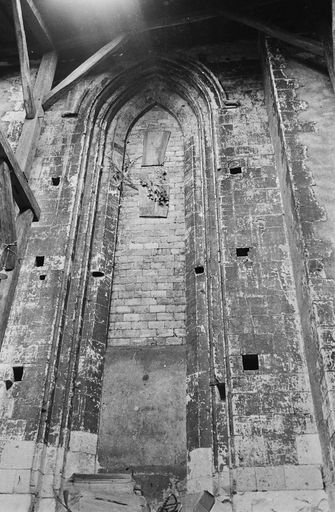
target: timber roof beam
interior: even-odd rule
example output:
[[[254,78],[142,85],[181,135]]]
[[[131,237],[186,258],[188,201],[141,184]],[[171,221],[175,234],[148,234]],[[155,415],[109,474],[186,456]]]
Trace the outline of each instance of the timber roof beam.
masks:
[[[12,0],[12,4],[13,14],[17,44],[19,56],[21,75],[24,105],[27,119],[34,119],[36,112],[34,97],[32,88],[29,58],[26,37],[23,20],[20,0]]]
[[[207,11],[195,13],[190,16],[181,16],[156,21],[148,24],[145,28],[134,31],[130,34],[124,34],[120,35],[101,48],[80,65],[44,97],[43,108],[47,109],[64,93],[68,90],[83,77],[109,57],[123,45],[128,36],[134,35],[145,32],[183,25],[220,17],[245,25],[293,46],[322,57],[324,53],[323,45],[316,41],[289,32],[278,27],[274,26],[252,17],[233,11],[224,9],[211,12]]]
[[[14,153],[4,133],[0,129],[0,159],[5,161],[9,167],[10,171],[12,185],[14,198],[21,212],[31,209],[33,213],[35,222],[40,219],[40,208],[30,188],[26,177],[22,171]]]

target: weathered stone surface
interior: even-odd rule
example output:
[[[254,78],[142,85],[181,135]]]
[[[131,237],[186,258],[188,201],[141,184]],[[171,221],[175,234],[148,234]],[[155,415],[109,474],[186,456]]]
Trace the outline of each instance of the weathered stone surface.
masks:
[[[285,59],[279,53],[269,55],[272,73],[264,88],[255,47],[240,51],[229,46],[206,49],[211,66],[231,100],[240,102],[240,108],[227,110],[215,99],[218,91],[205,68],[190,63],[178,66],[156,63],[154,69],[126,70],[126,77],[111,65],[102,75],[88,77],[46,114],[30,180],[42,207],[41,221],[32,228],[1,353],[0,420],[1,481],[0,510],[29,511],[29,492],[41,494],[38,512],[55,510],[54,491],[60,492],[62,480],[75,471],[98,472],[96,445],[100,443],[100,463],[144,466],[168,487],[177,461],[184,471],[188,448],[188,493],[209,490],[232,499],[238,512],[327,510],[322,478],[319,432],[326,466],[333,456],[334,432],[334,316],[332,172],[333,97],[317,71],[310,75],[296,63],[289,62],[289,75],[284,71]],[[120,176],[113,175],[110,157],[120,167],[129,126],[150,104],[152,108],[134,126],[128,138],[130,161],[140,156],[143,130],[157,125],[172,132],[167,151],[169,182],[169,212],[165,219],[140,218],[135,190],[124,184],[120,210]],[[23,120],[16,76],[12,79],[12,90],[1,97],[10,101],[1,119],[14,146]],[[23,380],[6,389],[7,375],[12,381],[14,365],[24,367]],[[62,113],[83,101],[77,118],[61,118]],[[258,368],[247,368],[242,356],[257,356]],[[141,172],[140,160],[132,166],[135,183]],[[103,385],[103,374],[107,337],[109,342]],[[43,267],[36,266],[36,256],[44,256]],[[1,91],[8,86],[7,78],[0,82]],[[304,86],[295,90],[297,76]],[[219,393],[219,384],[225,385],[225,394]],[[332,481],[328,470],[326,486]],[[196,55],[196,48],[184,56]],[[91,496],[85,505],[93,507]]]

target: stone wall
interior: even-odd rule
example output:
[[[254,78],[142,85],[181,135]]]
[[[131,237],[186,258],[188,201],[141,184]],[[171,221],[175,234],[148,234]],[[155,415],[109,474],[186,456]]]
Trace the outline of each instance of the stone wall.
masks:
[[[296,282],[297,295],[304,336],[304,343],[324,459],[325,481],[333,503],[334,471],[334,454],[333,449],[334,429],[334,410],[332,398],[333,388],[332,380],[333,370],[332,364],[333,308],[332,300],[334,285],[334,239],[332,231],[333,206],[331,196],[334,161],[332,143],[334,109],[333,104],[333,93],[330,82],[322,72],[302,66],[299,61],[288,57],[274,44],[268,41],[265,47],[269,88],[273,92],[268,101],[277,109],[275,124],[277,134],[278,154],[283,155],[280,164],[282,176],[282,187],[287,205],[287,223]]]
[[[301,142],[312,146],[310,157],[331,179],[332,159],[320,154],[321,137],[311,124],[318,108],[319,124],[329,122],[320,110],[324,104],[331,118],[331,96],[320,76],[311,81],[295,63],[290,63],[290,77],[278,74],[276,86],[284,90],[274,111],[270,100],[266,111],[260,63],[255,49],[242,45],[232,54],[231,47],[193,48],[188,55],[201,55],[213,74],[205,101],[194,85],[201,73],[192,69],[194,81],[186,91],[187,73],[181,86],[163,91],[161,72],[158,68],[157,91],[140,80],[132,80],[129,92],[117,86],[107,89],[120,71],[111,66],[105,74],[85,79],[46,113],[30,181],[42,209],[41,221],[33,225],[0,357],[2,376],[0,433],[0,508],[26,511],[36,498],[39,512],[55,510],[54,494],[60,491],[63,479],[75,471],[97,472],[98,422],[101,400],[106,343],[108,338],[107,368],[118,368],[110,387],[117,386],[117,376],[132,367],[134,394],[144,384],[158,386],[160,377],[181,405],[183,384],[173,388],[172,382],[184,379],[186,362],[188,377],[187,415],[190,490],[209,489],[229,497],[240,511],[285,510],[327,510],[321,470],[322,462],[314,410],[318,392],[308,374],[316,360],[327,386],[320,386],[324,395],[324,415],[331,433],[331,376],[332,294],[331,219],[317,239],[310,237],[311,224],[324,219],[324,213],[300,202],[300,217],[292,215],[292,198],[282,166],[283,135],[274,131],[280,106],[292,111],[292,76],[298,75],[307,89],[311,109],[299,114],[305,132]],[[105,161],[112,153],[110,136],[114,120],[107,127],[105,118],[119,100],[122,107],[143,85],[141,105],[159,99],[175,113],[187,134],[183,142],[179,125],[164,109],[151,110],[135,124],[129,139],[130,153],[136,158],[139,131],[163,118],[163,127],[172,131],[167,157],[171,201],[167,218],[150,219],[136,216],[135,190],[123,185],[124,194],[119,207],[120,186]],[[316,278],[303,283],[308,292],[318,293],[314,311],[320,337],[326,340],[322,358],[306,350],[306,332],[314,321],[296,283],[306,270],[294,251],[297,241],[310,251],[310,270]],[[297,178],[303,179],[297,139],[288,137],[286,143],[295,166]],[[212,100],[219,88],[218,78],[230,99],[241,103],[232,111]],[[183,150],[185,155],[186,255],[183,251]],[[320,200],[332,214],[323,179],[317,182]],[[140,277],[142,301],[130,302],[136,289],[131,272]],[[139,113],[135,108],[124,111],[123,124],[129,126]],[[323,105],[314,104],[314,83],[322,84]],[[23,367],[22,380],[15,381],[13,367]],[[125,142],[125,131],[111,142],[115,147]],[[8,135],[19,131],[16,122],[6,125]],[[308,184],[296,181],[295,190],[303,192]],[[166,370],[160,374],[158,362],[166,358]],[[134,166],[132,180],[141,172],[139,162]],[[313,210],[319,217],[301,222]],[[147,264],[154,280],[144,279]],[[6,390],[7,376],[15,383]],[[185,319],[187,330],[187,351],[185,356]],[[91,107],[101,101],[100,111]],[[85,92],[87,97],[76,113]],[[324,262],[325,244],[328,256]]]
[[[221,137],[225,143],[222,154],[222,166],[220,184],[220,202],[226,307],[226,323],[229,352],[230,379],[227,384],[232,398],[231,410],[232,420],[231,434],[232,440],[235,490],[247,493],[247,498],[241,496],[234,501],[241,507],[244,499],[254,501],[252,491],[281,491],[292,500],[312,498],[314,489],[323,489],[320,467],[322,461],[309,381],[306,377],[306,365],[286,227],[284,222],[285,208],[282,202],[274,150],[270,136],[264,97],[262,75],[257,61],[234,66],[224,66],[218,75],[231,99],[241,103],[240,109],[221,115]],[[265,508],[271,501],[271,497],[266,492],[263,496]],[[302,489],[313,492],[304,494]]]
[[[124,183],[119,216],[119,229],[116,249],[109,333],[109,342],[110,346],[123,345],[159,345],[184,343],[185,333],[185,247],[183,137],[176,120],[167,112],[157,107],[147,113],[133,127],[126,143],[126,157],[132,165],[127,175],[133,187]],[[172,132],[168,144],[164,166],[142,167],[143,143],[145,130],[166,130]],[[167,188],[169,197],[167,218],[140,217],[141,199],[140,192],[147,196],[150,192],[148,188],[141,185],[141,181],[150,186],[150,182],[157,186],[161,181]]]
[[[25,115],[23,104],[22,88],[20,74],[19,70],[15,68],[10,69],[2,69],[0,77],[0,119],[1,127],[10,142],[13,149],[15,149],[21,130]]]

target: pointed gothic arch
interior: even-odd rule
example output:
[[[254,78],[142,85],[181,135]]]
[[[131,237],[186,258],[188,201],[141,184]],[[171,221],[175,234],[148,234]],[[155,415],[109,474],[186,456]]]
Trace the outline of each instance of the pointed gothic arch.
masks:
[[[155,105],[160,105],[176,119],[183,133],[185,161],[185,217],[187,232],[186,249],[187,351],[187,417],[188,489],[193,491],[212,484],[212,474],[229,465],[229,434],[228,410],[218,416],[212,384],[218,359],[225,361],[225,349],[219,251],[219,233],[217,217],[216,174],[220,159],[217,135],[220,112],[224,107],[225,94],[218,81],[204,65],[190,60],[164,58],[139,64],[113,78],[105,77],[84,97],[79,110],[77,131],[82,129],[85,133],[79,166],[78,208],[73,221],[73,229],[79,236],[73,259],[72,275],[77,278],[70,288],[65,306],[67,316],[61,336],[72,336],[74,358],[68,380],[71,390],[69,402],[63,405],[63,425],[68,425],[61,436],[62,445],[69,448],[64,461],[65,477],[74,471],[94,472],[96,468],[96,450],[92,450],[92,467],[74,467],[71,451],[76,443],[76,437],[84,432],[92,437],[92,445],[96,447],[109,307],[113,276],[113,262],[117,229],[120,188],[106,164],[107,140],[113,140],[112,150],[121,154],[120,147],[134,124],[143,114]],[[205,269],[200,277],[194,270],[200,266]],[[195,469],[200,460],[202,470]],[[220,372],[225,374],[225,369],[220,366]],[[223,431],[218,434],[218,423]],[[50,432],[53,419],[51,415]]]

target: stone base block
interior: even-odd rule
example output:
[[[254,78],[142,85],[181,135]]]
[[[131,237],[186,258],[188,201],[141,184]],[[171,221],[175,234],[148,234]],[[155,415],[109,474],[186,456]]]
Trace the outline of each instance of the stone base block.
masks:
[[[247,492],[235,495],[233,499],[233,510],[240,512],[267,512],[271,511],[276,512],[330,512],[327,496],[324,491],[283,491],[261,492]]]
[[[0,511],[9,512],[31,512],[32,508],[32,494],[0,494]]]

